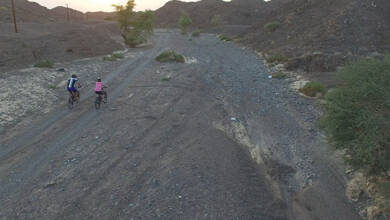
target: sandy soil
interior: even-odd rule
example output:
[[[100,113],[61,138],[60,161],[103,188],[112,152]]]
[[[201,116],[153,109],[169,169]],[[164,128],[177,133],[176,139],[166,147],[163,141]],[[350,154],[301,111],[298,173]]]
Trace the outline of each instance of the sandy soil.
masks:
[[[49,102],[54,107],[49,113],[31,112],[21,122],[6,129],[0,136],[0,218],[7,219],[228,219],[361,219],[353,206],[344,195],[346,179],[342,167],[327,148],[314,124],[319,113],[312,100],[306,100],[290,89],[291,79],[282,80],[268,79],[268,72],[260,57],[253,52],[219,40],[213,35],[205,35],[191,41],[176,32],[161,30],[156,33],[153,46],[129,51],[125,59],[111,63],[102,63],[101,58],[82,60],[69,65],[73,71],[77,71],[86,85],[83,89],[81,102],[72,111],[66,108],[66,92],[60,87],[53,91],[55,102]],[[102,74],[109,87],[109,103],[97,111],[93,107],[94,96],[92,90],[93,76],[90,72]],[[162,64],[153,60],[159,53],[168,47],[188,57],[186,64]],[[42,72],[43,76],[50,76],[51,72]],[[60,82],[65,78],[61,76],[55,79]]]

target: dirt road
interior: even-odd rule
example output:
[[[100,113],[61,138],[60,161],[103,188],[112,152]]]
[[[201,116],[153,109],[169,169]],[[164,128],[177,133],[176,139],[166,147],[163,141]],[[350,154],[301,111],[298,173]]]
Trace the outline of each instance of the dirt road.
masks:
[[[94,94],[87,92],[93,82],[85,88],[81,102],[72,111],[65,107],[66,94],[50,113],[37,115],[31,122],[7,129],[0,137],[0,219],[266,219],[361,219],[344,195],[345,177],[322,142],[321,137],[313,124],[318,115],[312,102],[299,96],[289,89],[289,80],[271,80],[260,58],[253,52],[218,40],[213,34],[190,40],[173,31],[160,30],[156,34],[153,46],[132,51],[133,55],[112,65],[105,65],[103,80],[109,85],[109,103],[97,112],[93,106]],[[187,64],[162,64],[153,60],[159,53],[168,47],[186,56]]]

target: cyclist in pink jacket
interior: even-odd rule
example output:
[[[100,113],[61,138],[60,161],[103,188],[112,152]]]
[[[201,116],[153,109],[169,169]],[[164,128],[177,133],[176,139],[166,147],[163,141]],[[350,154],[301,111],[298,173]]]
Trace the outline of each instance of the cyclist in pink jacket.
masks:
[[[95,87],[95,93],[99,95],[100,97],[100,95],[104,95],[104,102],[108,101],[107,100],[107,94],[104,90],[104,88],[107,88],[107,86],[103,84],[101,79],[100,76],[97,80]]]

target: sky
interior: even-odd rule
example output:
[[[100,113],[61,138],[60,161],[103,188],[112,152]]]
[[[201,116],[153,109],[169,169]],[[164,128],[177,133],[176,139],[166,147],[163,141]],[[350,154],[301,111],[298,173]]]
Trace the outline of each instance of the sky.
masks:
[[[125,4],[128,0],[30,0],[38,3],[42,5],[51,9],[57,6],[64,6],[68,3],[71,8],[81,11],[85,12],[90,11],[113,11],[113,7],[110,6],[113,4]],[[164,5],[164,4],[170,0],[135,0],[136,4],[136,11],[142,11],[148,9],[154,10]],[[197,1],[195,0],[180,0],[183,1]]]

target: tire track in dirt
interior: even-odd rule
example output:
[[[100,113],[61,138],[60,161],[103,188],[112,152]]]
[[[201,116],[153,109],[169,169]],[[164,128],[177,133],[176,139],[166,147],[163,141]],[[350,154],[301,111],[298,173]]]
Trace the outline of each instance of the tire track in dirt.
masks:
[[[149,127],[138,136],[136,140],[132,143],[129,145],[135,146],[139,144],[141,142],[158,126],[168,117],[171,112],[171,109],[188,93],[184,92],[179,96],[172,101],[172,102],[157,120]],[[111,171],[115,169],[128,154],[122,154],[118,159],[114,160],[110,166],[106,168],[102,175],[91,185],[89,187],[77,200],[72,203],[76,204],[80,204],[82,203],[82,199],[91,194],[100,184],[102,182],[106,181],[106,177],[111,173]],[[71,209],[75,207],[70,207],[69,210],[65,210],[64,213],[61,213],[56,217],[59,218],[64,215],[67,216],[75,211]],[[77,207],[80,208],[82,207]]]
[[[8,143],[3,143],[3,145],[7,147],[5,149],[4,147],[0,153],[0,160],[4,160],[4,158],[8,158],[12,154],[16,153],[24,148],[27,148],[33,145],[41,139],[36,140],[36,137],[42,137],[39,135],[43,133],[55,124],[62,120],[66,120],[66,117],[69,117],[72,111],[67,110],[65,106],[61,106],[61,107],[54,109],[51,114],[47,117],[38,125],[34,124],[30,126],[22,136],[18,136],[13,139],[8,141]],[[108,76],[107,77],[107,83],[115,79],[119,75],[130,68],[131,66],[136,65],[143,57],[138,57],[138,58],[127,63],[119,67],[119,69]],[[79,105],[81,105],[89,100],[94,94],[89,93],[84,96],[82,96]],[[30,144],[25,144],[26,140],[30,140]]]
[[[118,158],[112,161],[111,165],[107,167],[104,171],[92,185],[89,185],[88,189],[82,194],[72,203],[76,205],[68,208],[63,212],[58,214],[57,218],[60,218],[62,216],[72,216],[74,212],[73,208],[77,208],[81,211],[83,210],[87,210],[88,205],[83,205],[83,200],[89,195],[103,183],[107,181],[107,177],[115,170],[128,155],[132,149],[138,145],[147,138],[150,133],[154,132],[156,127],[161,126],[165,123],[170,114],[172,114],[172,109],[186,96],[191,92],[195,90],[200,90],[198,87],[184,83],[177,84],[171,83],[167,85],[150,85],[130,86],[130,88],[148,88],[152,87],[163,88],[174,88],[179,89],[185,91],[180,93],[180,95],[174,99],[166,109],[151,126],[147,128],[132,143],[128,144],[134,147],[128,147],[128,153],[122,155]],[[166,153],[169,144],[165,144],[165,146],[157,153],[155,158],[151,158],[149,161],[153,162],[143,173],[140,177],[137,177],[137,182],[142,183],[148,172],[152,170],[157,167],[154,163],[158,162],[158,158],[162,156]],[[118,216],[121,214],[120,210],[116,210],[119,212],[112,211],[110,212],[114,214],[111,216]],[[201,69],[199,66],[195,66],[195,70],[192,72],[197,72]],[[124,199],[119,202],[119,204],[123,203],[125,199]],[[185,120],[189,117],[187,114]],[[160,93],[165,91],[161,90]],[[193,66],[188,68],[194,68]],[[168,140],[172,140],[169,137]],[[121,205],[117,206],[121,208]],[[137,83],[138,81],[133,82]]]
[[[164,157],[170,145],[172,145],[175,140],[175,137],[180,134],[181,130],[178,128],[173,128],[174,131],[171,131],[169,135],[163,138],[166,140],[163,147],[159,149],[159,153],[157,153],[155,157],[149,158],[148,161],[152,161],[145,171],[144,170],[140,176],[137,176],[135,185],[145,183],[149,177],[148,174],[152,171],[157,169],[162,162],[161,162],[160,158]],[[180,88],[186,90],[186,92],[183,92],[178,98],[173,101],[172,106],[167,108],[167,112],[164,112],[162,117],[157,121],[153,129],[162,123],[158,122],[162,122],[169,117],[169,113],[176,113],[172,111],[173,107],[179,103],[182,99],[184,97],[189,100],[188,94],[194,92],[200,95],[204,88],[205,87],[200,85],[194,86],[198,83],[194,82],[191,86],[181,82],[179,86],[172,83],[168,85],[163,85],[163,87],[167,87]],[[111,215],[109,216],[116,216],[115,219],[120,219],[121,215],[124,215],[123,210],[124,204],[127,204],[135,198],[135,193],[130,192],[118,202],[118,206],[110,211]],[[188,123],[189,120],[200,113],[206,110],[199,110],[200,106],[197,106],[197,108],[191,110],[191,114],[185,114],[185,117],[181,119],[181,125]],[[186,70],[188,71],[196,73],[200,71],[200,66],[192,66],[187,69],[195,69],[193,70]],[[198,140],[194,140],[191,142],[186,144],[186,146],[190,146]],[[213,99],[213,96],[205,95],[209,98]],[[193,87],[197,88],[197,91],[194,91]],[[137,87],[132,86],[133,89]],[[204,94],[202,92],[202,97]],[[152,132],[152,129],[149,131]]]
[[[67,132],[63,133],[54,140],[39,149],[34,149],[36,153],[32,152],[29,158],[15,167],[10,168],[13,170],[21,170],[17,172],[10,173],[0,180],[0,186],[1,184],[0,192],[4,197],[8,197],[8,195],[14,194],[21,182],[25,186],[27,185],[32,177],[31,173],[39,174],[46,168],[41,164],[54,153],[62,147],[75,140],[81,135],[81,131],[86,127],[96,118],[98,113],[95,111],[90,109],[90,111],[87,111],[80,115],[80,120],[70,125],[73,126],[66,128]],[[131,75],[121,82],[121,83],[110,95],[113,99],[117,98],[124,88],[128,86],[128,83],[132,80],[134,76],[138,74],[151,62],[153,57],[161,51],[161,49],[155,50],[155,49],[151,51],[146,60],[142,57],[129,64],[125,65],[124,70],[128,69],[132,65],[136,66],[133,70]],[[24,146],[22,143],[29,139],[29,137],[42,133],[47,124],[50,128],[50,124],[44,123],[44,125],[37,129],[33,129],[30,133],[29,131],[26,136],[17,138],[15,146],[29,147],[33,145]],[[65,110],[59,114],[54,114],[54,124],[62,117],[69,115]],[[78,104],[88,103],[88,97],[85,97],[83,101]],[[19,180],[15,182],[11,182],[8,180]],[[16,149],[20,151],[20,149]]]
[[[34,143],[34,141],[40,141],[35,138],[40,136],[40,135],[50,128],[53,124],[57,124],[61,120],[65,120],[65,118],[72,114],[66,107],[62,106],[55,109],[37,125],[38,124],[33,124],[29,126],[24,130],[25,132],[18,136],[1,144],[4,146],[0,152],[0,161],[8,157],[8,154],[12,154],[13,152],[17,152],[19,148],[26,148],[32,146]],[[133,65],[137,69],[141,61],[147,57],[154,59],[153,55],[154,55],[161,51],[163,47],[167,44],[168,40],[168,32],[158,37],[156,44],[159,47],[151,49],[151,51],[158,50],[152,54],[145,54],[141,51],[136,58],[118,67],[118,69],[110,74],[106,77],[104,79],[107,84],[115,80],[117,77],[125,72],[130,70]],[[95,94],[91,93],[88,93],[84,96],[82,96],[79,105],[87,101]],[[125,82],[129,83],[131,75],[129,76]],[[121,86],[119,90],[117,87],[116,91],[119,91],[126,86]],[[109,95],[115,98],[115,92]],[[146,67],[146,64],[142,65]],[[27,141],[30,144],[26,144]]]

